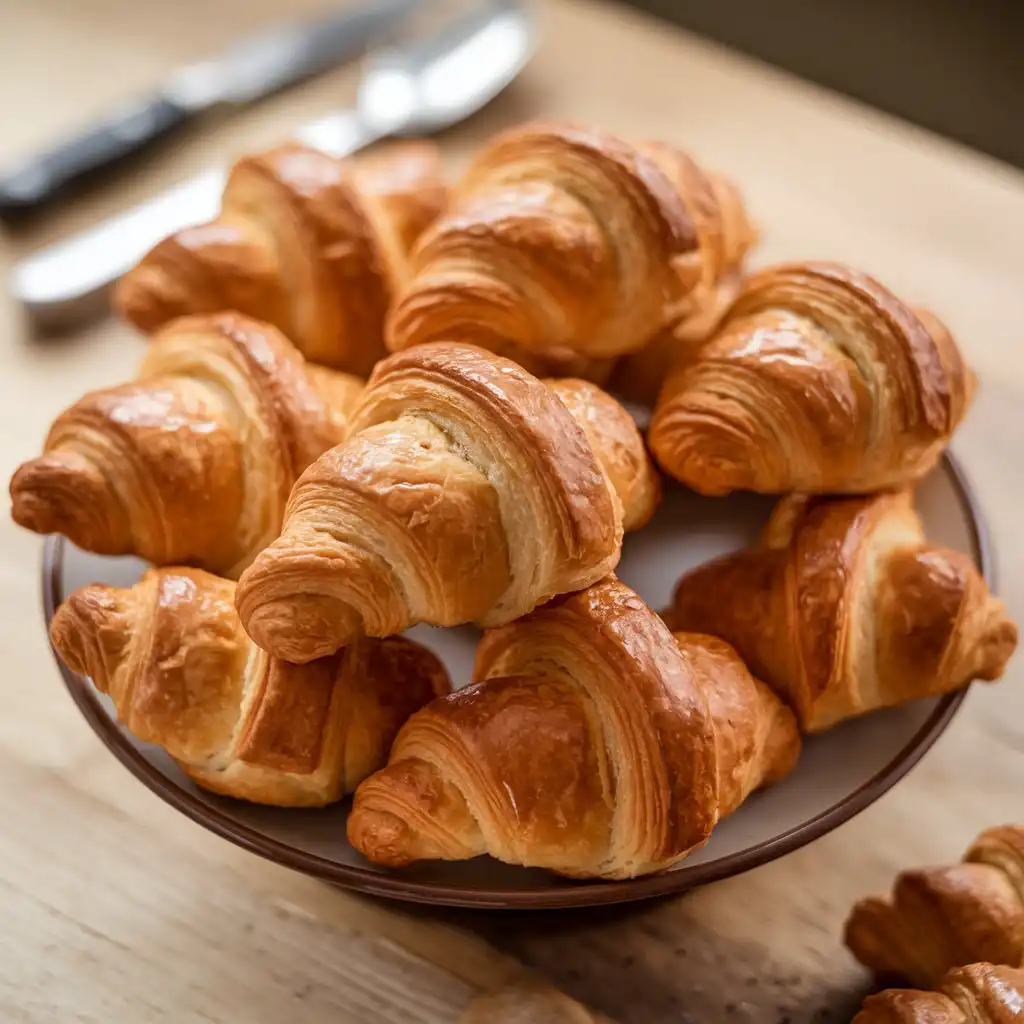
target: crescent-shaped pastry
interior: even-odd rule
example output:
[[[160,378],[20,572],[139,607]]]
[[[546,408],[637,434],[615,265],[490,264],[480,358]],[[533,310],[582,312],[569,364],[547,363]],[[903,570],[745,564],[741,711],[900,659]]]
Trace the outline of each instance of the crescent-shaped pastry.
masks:
[[[234,310],[275,325],[311,360],[365,376],[385,353],[382,328],[389,303],[408,273],[407,254],[415,239],[442,209],[445,199],[438,149],[432,142],[397,143],[365,156],[340,160],[313,148],[291,144],[239,159],[227,179],[219,216],[209,223],[183,229],[159,243],[116,287],[115,304],[125,318],[148,333],[180,315]]]
[[[60,533],[85,550],[108,555],[134,554],[156,564],[192,564],[233,577],[279,532],[287,498],[297,477],[316,457],[345,436],[348,413],[363,385],[356,377],[306,365],[300,354],[275,328],[231,313],[184,318],[170,323],[154,336],[135,382],[89,393],[59,416],[50,429],[42,455],[21,465],[10,484],[13,520],[37,533]]]
[[[724,556],[682,576],[665,619],[675,629],[697,630],[719,636],[734,646],[756,675],[765,680],[796,712],[804,730],[817,732],[853,715],[961,688],[974,679],[997,680],[1016,646],[1018,631],[967,555],[927,543],[909,491],[858,498],[786,498],[776,506],[759,547]]]
[[[281,536],[262,552],[240,580],[237,603],[244,625],[260,647],[298,663],[330,653],[361,635],[388,636],[421,622],[444,626],[473,622],[486,626],[509,622],[556,595],[580,589],[607,574],[619,560],[623,530],[638,528],[650,518],[659,497],[659,484],[633,420],[619,404],[593,384],[570,380],[541,382],[510,361],[469,345],[436,343],[396,354],[378,364],[352,415],[349,438],[319,459],[301,478],[292,493]]]
[[[139,739],[163,747],[195,782],[210,790],[249,801],[284,806],[320,806],[336,800],[384,762],[399,726],[414,710],[449,690],[448,676],[438,659],[424,647],[403,638],[363,639],[337,655],[301,667],[273,659],[254,646],[241,628],[234,606],[235,584],[191,568],[152,569],[130,589],[93,585],[77,590],[59,607],[51,625],[51,640],[70,669],[90,676],[98,689],[113,699],[119,721]]]
[[[557,599],[518,621],[486,633],[478,651],[474,685],[432,703],[411,718],[398,735],[387,767],[366,780],[357,791],[347,827],[351,843],[374,862],[395,866],[422,859],[464,859],[487,853],[508,863],[547,868],[574,877],[626,878],[666,869],[707,839],[717,820],[734,810],[752,790],[789,772],[801,745],[793,716],[765,686],[751,676],[733,650],[715,638],[671,633],[634,592],[611,576],[585,591]]]
[[[392,350],[455,337],[516,358],[519,351],[545,355],[567,352],[599,360],[638,350],[662,327],[690,318],[699,319],[720,303],[719,287],[730,288],[733,270],[753,235],[735,192],[673,147],[656,143],[633,146],[605,132],[562,124],[530,123],[500,134],[486,147],[454,189],[450,208],[422,235],[412,255],[413,278],[400,292],[388,326],[388,345]]]
[[[934,466],[968,408],[976,382],[945,326],[932,314],[908,307],[874,279],[836,263],[793,263],[766,269],[747,278],[712,340],[674,370],[660,393],[648,437],[653,454],[668,473],[702,494],[721,495],[737,489],[770,493],[807,492],[858,493],[902,486],[920,478]]]
[[[979,961],[1024,968],[1024,826],[1010,825],[988,829],[978,836],[958,865],[905,871],[897,877],[891,896],[865,898],[856,904],[846,924],[845,941],[858,960],[881,977],[901,979],[925,988],[937,986],[948,969]]]

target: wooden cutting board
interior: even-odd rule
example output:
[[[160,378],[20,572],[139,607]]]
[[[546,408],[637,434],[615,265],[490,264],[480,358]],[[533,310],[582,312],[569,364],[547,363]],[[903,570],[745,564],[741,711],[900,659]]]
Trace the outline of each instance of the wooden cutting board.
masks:
[[[1024,668],[1019,658],[1002,685],[972,692],[964,711],[923,764],[884,799],[840,830],[783,860],[680,899],[589,914],[505,915],[430,912],[359,899],[263,862],[200,830],[140,787],[100,745],[64,694],[42,630],[38,601],[39,543],[4,520],[0,525],[0,813],[0,1016],[6,1022],[100,1022],[454,1022],[473,994],[532,969],[624,1023],[848,1021],[868,982],[838,941],[844,916],[855,897],[884,887],[901,866],[954,859],[981,827],[1024,817]],[[673,140],[741,183],[765,234],[757,261],[825,256],[857,263],[948,320],[980,375],[980,398],[954,445],[975,483],[995,536],[1004,596],[1019,619],[1024,615],[1024,535],[1017,524],[1024,499],[1024,257],[1024,174],[615,5],[557,2],[544,7],[544,48],[519,82],[489,110],[443,138],[454,169],[490,131],[538,114],[596,122],[625,135]],[[332,3],[208,0],[145,5],[122,0],[6,0],[1,14],[0,157],[20,157],[179,63],[209,53],[235,35],[290,12]],[[19,311],[0,296],[0,468],[6,474],[36,450],[53,415],[87,388],[120,379],[139,358],[139,340],[110,320],[63,338],[31,338]],[[292,127],[350,99],[355,76],[347,68],[154,153],[129,179],[95,190],[72,208],[0,241],[3,268],[35,246],[96,219],[214,160],[279,139]]]

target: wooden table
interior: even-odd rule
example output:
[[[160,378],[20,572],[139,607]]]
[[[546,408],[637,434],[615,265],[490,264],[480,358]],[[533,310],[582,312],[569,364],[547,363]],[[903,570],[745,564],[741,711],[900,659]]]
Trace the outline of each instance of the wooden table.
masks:
[[[38,604],[39,542],[6,522],[0,523],[0,585],[2,654],[0,736],[0,1016],[6,1022],[102,1021],[106,1024],[454,1021],[471,995],[531,968],[623,1022],[847,1021],[867,982],[838,941],[845,913],[856,896],[880,888],[904,865],[953,859],[983,826],[1024,816],[1024,658],[1000,687],[975,689],[947,736],[907,780],[853,822],[779,862],[679,899],[603,913],[511,916],[428,912],[358,898],[261,861],[197,828],[133,781],[93,736],[63,691],[43,635]],[[765,232],[759,258],[834,257],[861,265],[947,317],[980,375],[980,398],[955,443],[988,512],[1001,563],[1002,593],[1024,619],[1024,534],[1014,524],[1024,503],[1024,286],[1024,175],[616,6],[558,2],[547,9],[545,46],[520,82],[482,115],[444,138],[454,165],[491,129],[537,113],[593,121],[627,135],[675,140],[740,180]],[[5,158],[22,155],[134,87],[300,2],[197,0],[148,5],[119,0],[5,0],[1,12],[0,113]],[[18,310],[1,301],[0,457],[4,475],[37,449],[50,418],[86,388],[121,379],[139,357],[139,340],[112,320],[62,338],[31,338]],[[346,69],[160,152],[128,181],[97,192],[51,220],[2,241],[2,263],[218,157],[269,141],[351,96],[353,73]]]

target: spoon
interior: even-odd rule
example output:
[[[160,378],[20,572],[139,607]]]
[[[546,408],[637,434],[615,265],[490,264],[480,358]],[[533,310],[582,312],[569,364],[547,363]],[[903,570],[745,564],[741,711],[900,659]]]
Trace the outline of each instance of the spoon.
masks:
[[[514,79],[532,54],[536,34],[534,22],[526,7],[511,0],[494,0],[443,26],[434,34],[403,47],[393,46],[377,52],[364,63],[355,109],[331,114],[300,129],[295,135],[301,142],[343,157],[387,136],[428,134],[457,123],[484,106]],[[10,291],[37,320],[77,321],[104,311],[107,287],[134,266],[158,240],[182,228],[216,217],[227,173],[219,167],[203,173],[99,225],[29,256],[13,269]]]

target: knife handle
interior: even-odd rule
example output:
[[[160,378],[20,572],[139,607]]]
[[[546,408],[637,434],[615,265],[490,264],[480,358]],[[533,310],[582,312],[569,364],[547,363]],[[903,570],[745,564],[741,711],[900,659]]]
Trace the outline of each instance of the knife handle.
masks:
[[[0,178],[0,217],[8,217],[33,211],[49,202],[66,187],[137,152],[158,138],[164,136],[190,117],[188,109],[160,95],[122,109],[93,129],[29,160]]]

